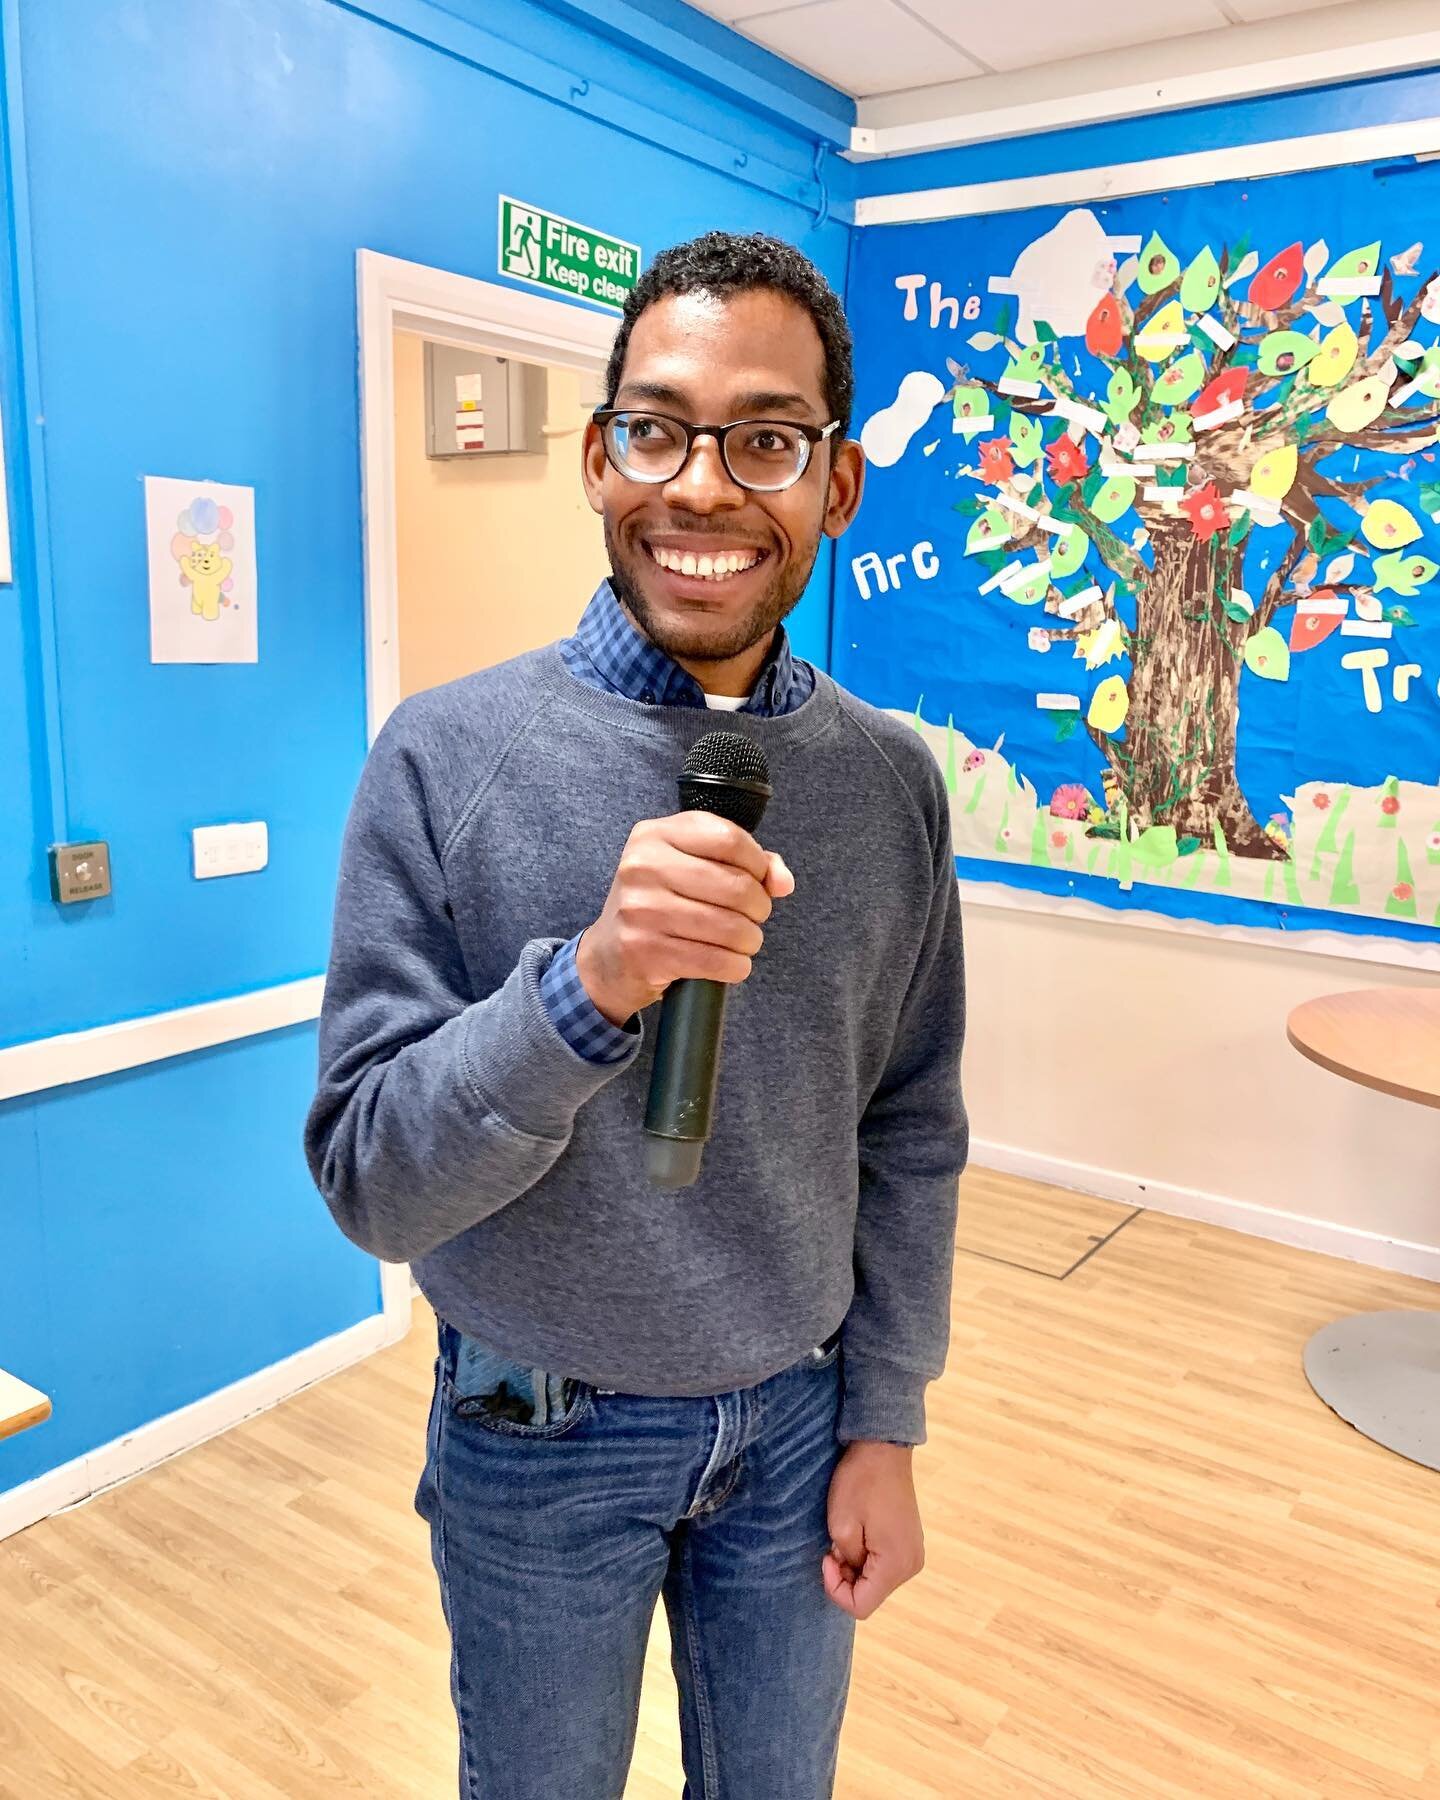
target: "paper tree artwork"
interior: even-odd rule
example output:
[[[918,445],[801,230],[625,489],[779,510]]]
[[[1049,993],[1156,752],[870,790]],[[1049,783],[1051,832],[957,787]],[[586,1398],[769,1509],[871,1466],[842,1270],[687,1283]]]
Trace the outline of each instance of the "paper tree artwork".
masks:
[[[253,489],[148,476],[145,481],[153,662],[254,662],[257,656]]]
[[[1125,208],[1137,231],[1077,208],[1017,252],[977,299],[935,320],[933,364],[906,370],[901,397],[943,370],[935,412],[950,415],[948,468],[917,468],[934,418],[907,419],[889,480],[924,490],[881,508],[901,538],[928,533],[905,559],[857,556],[841,631],[857,661],[837,671],[864,693],[878,685],[858,662],[888,620],[925,640],[926,654],[907,649],[895,668],[913,667],[914,720],[948,771],[958,856],[1051,872],[1027,884],[1099,897],[1143,883],[1188,894],[1165,909],[1233,919],[1247,903],[1440,924],[1440,706],[1440,462],[1440,217],[1429,258],[1422,241],[1331,243],[1301,213],[1252,243],[1273,205],[1238,220],[1192,199],[1182,220],[1138,199]],[[937,652],[944,606],[957,634],[955,650]],[[1394,757],[1387,773],[1368,775],[1377,752]],[[908,299],[921,277],[894,277]],[[913,570],[938,571],[923,590]]]

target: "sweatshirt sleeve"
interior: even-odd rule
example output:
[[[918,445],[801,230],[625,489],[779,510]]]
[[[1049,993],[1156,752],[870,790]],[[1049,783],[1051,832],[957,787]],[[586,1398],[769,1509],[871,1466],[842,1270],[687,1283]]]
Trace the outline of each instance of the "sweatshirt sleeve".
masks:
[[[601,1064],[576,1053],[558,1031],[542,998],[541,982],[562,938],[529,940],[503,986],[483,996],[471,994],[420,769],[402,727],[403,708],[377,739],[361,779],[344,837],[329,968],[320,1022],[318,1085],[304,1129],[305,1150],[313,1178],[342,1231],[382,1260],[411,1261],[485,1219],[533,1186],[565,1152],[578,1108],[634,1061],[643,1035],[637,1028],[627,1055]]]
[[[844,1328],[844,1397],[838,1434],[842,1442],[873,1440],[914,1445],[925,1441],[925,1387],[943,1372],[948,1344],[958,1180],[967,1160],[968,1128],[959,1080],[966,1010],[960,908],[952,851],[947,797],[937,778],[938,797],[932,800],[933,887],[923,945],[901,1010],[887,1066],[859,1124],[859,1203],[855,1248],[855,1297]]]

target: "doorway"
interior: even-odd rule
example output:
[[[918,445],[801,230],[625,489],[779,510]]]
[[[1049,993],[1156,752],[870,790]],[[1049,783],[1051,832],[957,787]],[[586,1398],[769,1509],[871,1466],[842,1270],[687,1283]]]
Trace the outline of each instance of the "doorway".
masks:
[[[361,250],[358,265],[365,585],[367,721],[371,742],[401,697],[569,634],[606,567],[599,521],[590,512],[580,487],[580,432],[598,394],[616,321],[580,306]],[[453,450],[434,458],[426,428],[426,346],[465,351],[528,371],[532,425],[516,450]],[[446,365],[444,396],[451,407],[461,398]]]
[[[603,531],[582,490],[580,460],[585,421],[602,400],[601,377],[575,369],[463,350],[401,328],[395,332],[395,439],[399,681],[402,698],[571,635],[581,611],[606,571]]]

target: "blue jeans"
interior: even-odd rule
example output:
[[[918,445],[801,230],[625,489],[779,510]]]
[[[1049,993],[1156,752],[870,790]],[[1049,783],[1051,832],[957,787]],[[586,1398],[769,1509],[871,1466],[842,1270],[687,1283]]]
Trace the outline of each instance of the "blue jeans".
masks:
[[[831,1794],[851,1661],[854,1623],[824,1596],[820,1563],[829,1543],[825,1502],[838,1448],[839,1352],[825,1348],[757,1387],[703,1399],[666,1399],[599,1393],[588,1385],[507,1364],[443,1323],[424,1470],[415,1505],[428,1524],[452,1646],[452,1691],[460,1727],[460,1800],[622,1800],[635,1737],[644,1656],[656,1598],[666,1601],[680,1705],[686,1800],[822,1800]]]

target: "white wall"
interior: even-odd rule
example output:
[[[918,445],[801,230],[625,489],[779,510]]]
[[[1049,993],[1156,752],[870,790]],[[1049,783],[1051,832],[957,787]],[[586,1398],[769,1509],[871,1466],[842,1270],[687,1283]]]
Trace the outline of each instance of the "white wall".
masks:
[[[1289,1010],[1310,997],[1360,987],[1432,986],[1434,976],[1265,946],[995,908],[971,900],[966,909],[969,1027],[965,1074],[978,1162],[1440,1280],[1440,1112],[1370,1091],[1312,1065],[1289,1045],[1284,1027]],[[1425,1249],[1387,1250],[1389,1239]]]

